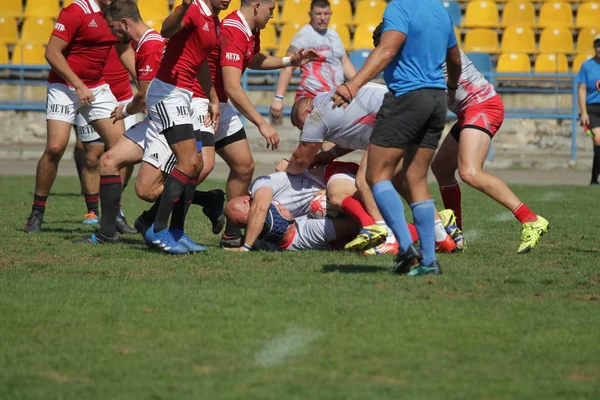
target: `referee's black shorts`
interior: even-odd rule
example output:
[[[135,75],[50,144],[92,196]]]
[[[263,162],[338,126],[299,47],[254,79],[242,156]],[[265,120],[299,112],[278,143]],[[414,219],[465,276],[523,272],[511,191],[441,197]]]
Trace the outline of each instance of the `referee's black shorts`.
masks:
[[[586,108],[590,121],[589,128],[592,129],[600,127],[600,104],[596,103],[592,104],[586,104]]]
[[[385,147],[403,148],[414,145],[436,149],[440,140],[447,119],[447,101],[445,89],[418,89],[397,97],[389,91],[385,96],[382,105],[378,113],[370,142],[375,145]]]

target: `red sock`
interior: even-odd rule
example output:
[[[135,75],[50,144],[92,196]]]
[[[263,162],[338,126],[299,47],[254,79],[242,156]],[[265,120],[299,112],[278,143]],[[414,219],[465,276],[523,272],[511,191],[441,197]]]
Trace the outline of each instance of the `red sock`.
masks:
[[[460,187],[458,183],[448,186],[441,186],[440,191],[443,203],[446,209],[450,209],[454,211],[456,217],[456,221],[458,228],[462,230],[461,200],[461,194]]]
[[[523,203],[520,203],[512,212],[514,216],[518,219],[521,224],[529,222],[534,222],[537,220],[537,216],[528,208],[528,206]]]
[[[412,223],[408,223],[407,225],[410,232],[413,243],[420,239],[419,238],[418,232],[416,226]]]
[[[341,206],[341,211],[349,215],[354,219],[360,223],[362,227],[376,224],[374,220],[366,211],[362,203],[353,197],[349,196],[342,201]]]

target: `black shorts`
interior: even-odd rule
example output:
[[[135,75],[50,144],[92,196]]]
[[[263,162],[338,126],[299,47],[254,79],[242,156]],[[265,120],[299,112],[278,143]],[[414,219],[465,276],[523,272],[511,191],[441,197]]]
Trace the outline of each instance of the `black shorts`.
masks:
[[[592,129],[600,127],[600,104],[586,104],[587,113],[588,113],[590,121],[589,128]]]
[[[238,141],[245,140],[247,139],[247,135],[244,128],[242,128],[237,132],[220,140],[215,143],[215,150],[219,150],[230,144],[234,143]]]
[[[440,89],[419,89],[396,97],[391,91],[385,95],[382,105],[377,115],[370,143],[378,146],[385,147],[403,148],[414,145],[436,149],[440,140],[446,122],[447,112],[446,90]]]
[[[200,131],[195,131],[196,138],[197,142],[199,139],[202,143],[202,147],[214,147],[215,143],[214,135],[212,132],[199,130]]]

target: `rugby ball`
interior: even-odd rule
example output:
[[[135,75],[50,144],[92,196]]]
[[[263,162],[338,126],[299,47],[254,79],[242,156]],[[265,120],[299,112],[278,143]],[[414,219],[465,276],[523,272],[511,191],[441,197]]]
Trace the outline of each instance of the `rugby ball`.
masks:
[[[310,205],[309,217],[315,219],[334,218],[339,215],[339,211],[331,206],[325,194],[321,194],[314,197],[311,202]]]

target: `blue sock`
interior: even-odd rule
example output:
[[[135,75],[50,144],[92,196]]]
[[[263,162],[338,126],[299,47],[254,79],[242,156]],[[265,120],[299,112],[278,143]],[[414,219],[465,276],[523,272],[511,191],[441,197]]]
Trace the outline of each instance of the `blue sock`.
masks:
[[[404,213],[404,208],[403,203],[399,195],[390,180],[383,180],[372,186],[372,191],[377,205],[387,225],[391,228],[399,243],[400,249],[400,253],[405,253],[412,242],[412,238],[408,229]]]
[[[423,256],[422,264],[429,265],[435,261],[436,261],[435,244],[434,219],[435,212],[434,205],[434,201],[430,199],[431,200],[424,200],[410,205],[413,215],[415,225],[419,234],[420,245]]]

